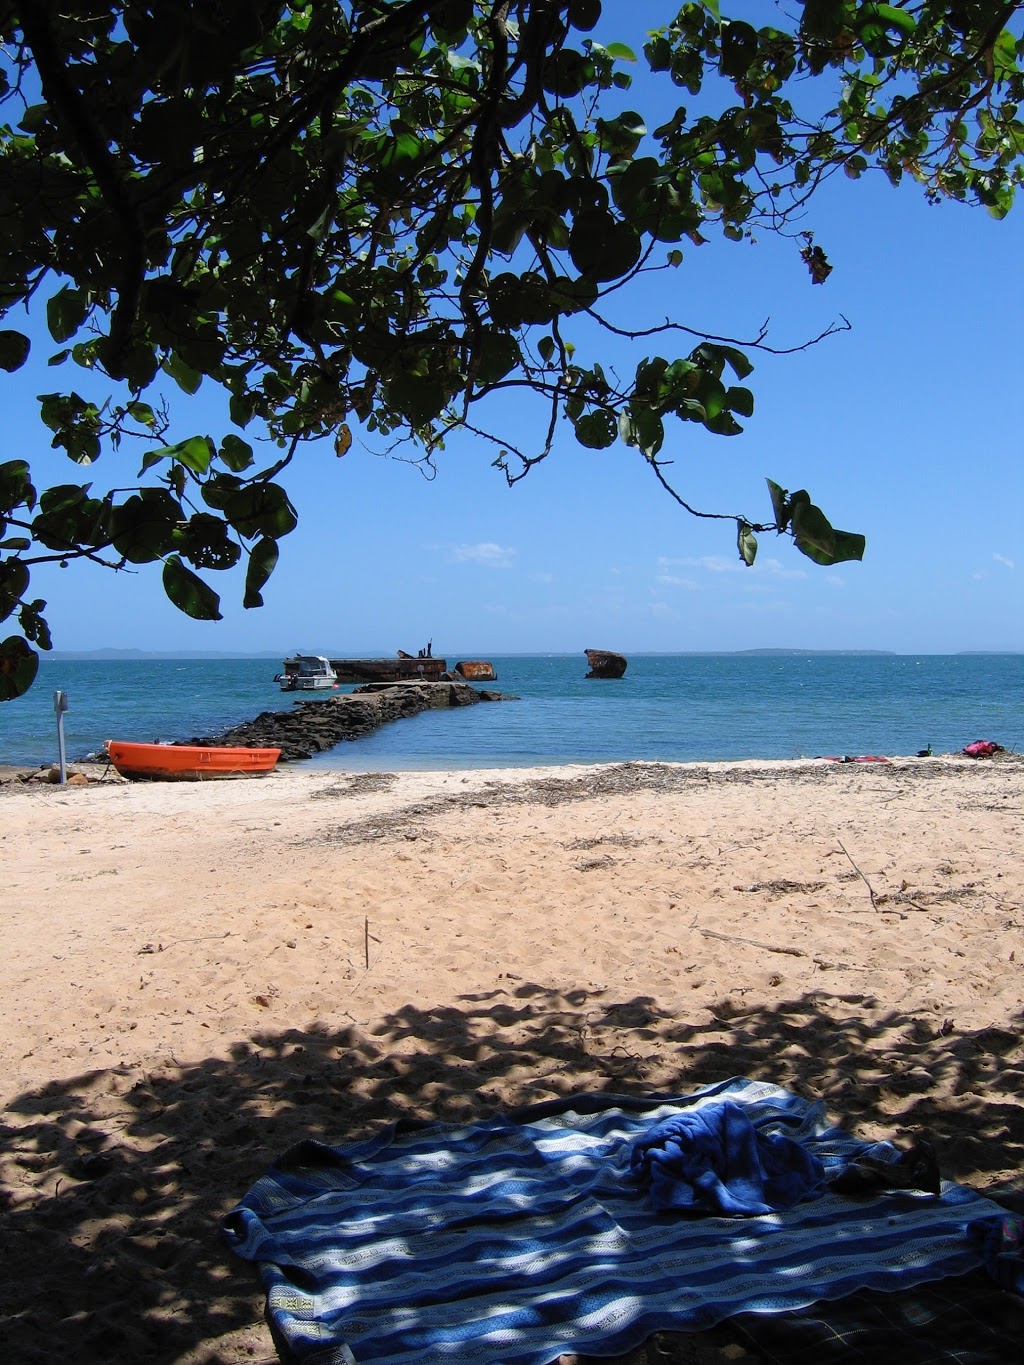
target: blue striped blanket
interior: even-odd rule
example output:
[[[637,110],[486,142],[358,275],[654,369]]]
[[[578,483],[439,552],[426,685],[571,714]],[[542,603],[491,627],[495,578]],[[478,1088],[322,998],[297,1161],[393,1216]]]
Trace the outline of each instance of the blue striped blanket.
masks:
[[[424,1365],[545,1365],[567,1351],[598,1355],[622,1354],[657,1330],[697,1330],[742,1312],[774,1313],[844,1296],[862,1288],[895,1289],[965,1273],[981,1264],[978,1242],[967,1235],[968,1225],[1003,1211],[969,1189],[945,1183],[940,1197],[899,1191],[852,1199],[816,1189],[793,1207],[746,1217],[659,1211],[631,1167],[631,1156],[656,1125],[727,1103],[742,1108],[759,1135],[792,1139],[832,1177],[870,1146],[827,1124],[822,1107],[768,1083],[732,1080],[680,1097],[574,1096],[471,1124],[402,1124],[358,1145],[335,1149],[309,1140],[290,1151],[249,1192],[223,1223],[228,1242],[240,1256],[259,1263],[274,1331],[300,1365]],[[887,1144],[872,1144],[876,1161]]]

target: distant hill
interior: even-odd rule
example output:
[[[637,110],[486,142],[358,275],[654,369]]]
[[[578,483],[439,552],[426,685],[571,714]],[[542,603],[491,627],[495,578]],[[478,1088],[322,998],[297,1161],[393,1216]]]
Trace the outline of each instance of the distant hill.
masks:
[[[227,651],[147,651],[136,649],[124,649],[105,648],[89,651],[54,651],[42,657],[58,661],[124,661],[163,660],[268,658],[280,660],[286,657],[286,652],[276,651],[231,652]]]
[[[833,649],[829,650],[790,648],[760,648],[734,651],[737,655],[770,657],[811,656],[895,656],[897,651],[869,649]]]

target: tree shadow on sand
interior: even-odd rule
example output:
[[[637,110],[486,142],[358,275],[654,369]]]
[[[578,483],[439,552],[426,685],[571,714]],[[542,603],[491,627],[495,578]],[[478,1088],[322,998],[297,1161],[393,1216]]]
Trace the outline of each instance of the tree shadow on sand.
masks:
[[[469,1121],[517,1104],[589,1091],[623,1094],[682,1093],[731,1076],[767,1079],[826,1101],[834,1118],[865,1137],[924,1133],[936,1147],[944,1175],[984,1187],[1002,1186],[1024,1163],[1022,1016],[973,1033],[884,1010],[868,998],[819,994],[766,1006],[718,1001],[711,1024],[689,1024],[645,996],[622,1000],[510,981],[508,988],[430,1012],[408,1006],[370,1027],[263,1032],[233,1046],[230,1057],[144,1071],[119,1068],[77,1076],[19,1096],[5,1113],[0,1147],[6,1271],[0,1296],[0,1355],[24,1365],[64,1359],[108,1365],[192,1365],[275,1359],[261,1318],[263,1298],[254,1268],[233,1259],[219,1238],[218,1222],[278,1154],[304,1137],[342,1144],[400,1116]],[[712,1336],[700,1335],[676,1360],[718,1360]]]

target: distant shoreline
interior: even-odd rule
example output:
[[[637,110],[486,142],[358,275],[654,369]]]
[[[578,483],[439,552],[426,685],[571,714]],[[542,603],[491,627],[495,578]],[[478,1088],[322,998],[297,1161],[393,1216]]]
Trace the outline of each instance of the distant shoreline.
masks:
[[[902,654],[897,651],[880,649],[810,649],[773,647],[741,650],[654,651],[650,650],[626,652],[629,658],[672,657],[687,658],[742,657],[878,657],[901,658],[936,657],[1019,657],[1024,651],[1002,650],[921,651]],[[41,656],[41,662],[61,662],[82,661],[117,662],[263,659],[280,660],[289,656],[288,650],[236,651],[147,651],[131,649],[99,649],[90,651],[53,651]],[[583,650],[500,652],[502,651],[475,651],[451,652],[451,657],[536,658],[572,658]],[[366,658],[392,657],[379,651],[350,652],[332,651],[329,657]]]

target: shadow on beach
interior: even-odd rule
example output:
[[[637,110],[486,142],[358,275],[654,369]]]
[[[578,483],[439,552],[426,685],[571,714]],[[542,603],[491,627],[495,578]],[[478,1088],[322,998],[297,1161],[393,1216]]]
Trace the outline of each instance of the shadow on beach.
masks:
[[[649,997],[622,1000],[510,981],[508,988],[433,1011],[404,1008],[369,1027],[260,1032],[233,1046],[232,1057],[146,1071],[124,1068],[87,1073],[18,1096],[4,1116],[1,1152],[7,1268],[0,1297],[0,1348],[4,1358],[25,1365],[63,1359],[95,1365],[192,1365],[275,1359],[262,1320],[263,1295],[253,1267],[233,1260],[219,1238],[218,1221],[282,1151],[306,1136],[341,1144],[399,1117],[473,1120],[505,1107],[587,1091],[628,1094],[681,1093],[734,1075],[771,1080],[826,1101],[835,1120],[865,1136],[926,1135],[936,1148],[944,1175],[984,1188],[1003,1188],[1024,1163],[1022,1015],[973,1033],[884,1010],[868,998],[819,993],[771,1006],[719,1001],[712,1026],[698,1027],[665,1012]],[[724,1348],[726,1328],[686,1338],[659,1359],[676,1361],[753,1360],[736,1345]]]

